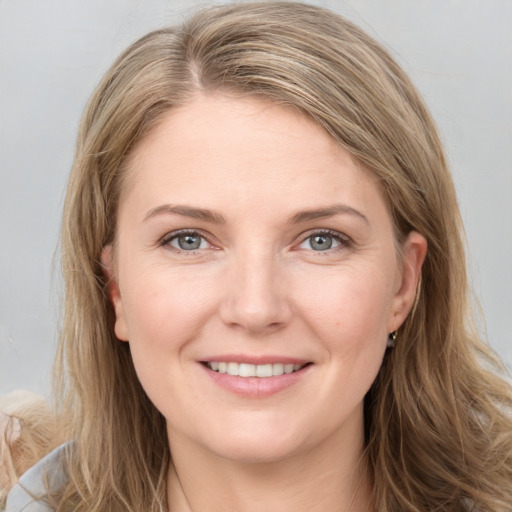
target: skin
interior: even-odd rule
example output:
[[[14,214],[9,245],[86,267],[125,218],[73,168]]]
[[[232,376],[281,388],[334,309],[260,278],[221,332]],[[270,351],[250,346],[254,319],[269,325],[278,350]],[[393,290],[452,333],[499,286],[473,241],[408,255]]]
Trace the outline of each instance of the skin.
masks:
[[[171,112],[135,149],[129,162],[127,185],[121,196],[115,250],[106,246],[103,258],[111,279],[110,292],[116,315],[115,333],[120,340],[129,342],[138,376],[150,399],[166,418],[173,463],[168,473],[169,509],[184,511],[370,510],[371,483],[363,462],[363,399],[380,369],[389,333],[400,326],[411,309],[420,270],[427,249],[424,237],[412,232],[404,243],[402,260],[398,260],[391,219],[380,191],[368,172],[311,120],[283,107],[258,100],[199,95],[190,104]],[[201,362],[226,354],[247,357],[293,357],[309,363],[292,385],[266,397],[242,396],[218,385]],[[176,230],[195,230],[201,238],[198,250],[180,250]],[[210,210],[213,218],[193,218],[182,207]],[[313,236],[333,245],[329,250],[317,250]]]

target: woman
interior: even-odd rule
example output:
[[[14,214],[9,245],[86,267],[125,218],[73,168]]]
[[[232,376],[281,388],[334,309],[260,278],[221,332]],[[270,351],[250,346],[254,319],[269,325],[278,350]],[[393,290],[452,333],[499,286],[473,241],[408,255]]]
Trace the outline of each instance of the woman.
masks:
[[[18,486],[12,493],[6,510],[114,510],[275,510],[400,511],[509,510],[512,503],[512,394],[509,386],[489,369],[500,365],[471,329],[460,216],[441,144],[431,117],[406,75],[380,46],[359,29],[324,9],[293,3],[266,3],[216,7],[200,11],[181,26],[152,32],[121,54],[94,93],[83,118],[65,205],[62,240],[66,306],[57,370],[68,439],[73,440],[34,468],[20,483],[35,496],[45,476],[50,491],[38,501]]]

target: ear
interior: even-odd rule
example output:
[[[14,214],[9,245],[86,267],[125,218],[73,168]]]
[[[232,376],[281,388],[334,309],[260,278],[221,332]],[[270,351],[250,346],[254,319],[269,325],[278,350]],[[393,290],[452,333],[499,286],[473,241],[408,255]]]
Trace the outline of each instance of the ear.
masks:
[[[408,236],[403,245],[402,252],[402,256],[401,269],[397,283],[397,291],[393,299],[390,318],[389,321],[388,332],[392,332],[398,329],[406,319],[412,308],[415,302],[418,284],[421,273],[421,269],[427,253],[427,242],[424,236],[418,233],[413,231]]]
[[[117,338],[122,341],[128,341],[128,330],[126,321],[125,310],[118,283],[114,270],[113,253],[112,246],[110,245],[104,247],[101,258],[104,272],[107,280],[107,292],[114,309],[116,319],[114,329]]]

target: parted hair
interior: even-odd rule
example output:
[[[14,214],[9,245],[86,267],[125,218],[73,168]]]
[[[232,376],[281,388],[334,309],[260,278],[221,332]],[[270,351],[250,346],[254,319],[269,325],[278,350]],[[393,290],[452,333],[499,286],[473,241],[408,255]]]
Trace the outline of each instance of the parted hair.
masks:
[[[199,10],[180,25],[151,32],[131,45],[113,64],[96,89],[82,117],[65,203],[61,241],[65,299],[60,346],[55,370],[57,395],[67,436],[75,442],[67,458],[68,486],[52,498],[58,503],[57,511],[157,511],[166,509],[166,474],[171,459],[164,419],[145,394],[134,371],[128,344],[115,339],[113,311],[101,262],[102,249],[115,240],[117,211],[128,156],[169,111],[187,104],[199,95],[226,94],[264,99],[295,110],[312,119],[367,169],[378,181],[393,221],[397,247],[413,229],[426,237],[428,248],[413,310],[399,330],[395,348],[387,352],[378,376],[365,399],[365,456],[372,473],[374,507],[380,511],[503,511],[512,509],[512,392],[509,384],[497,375],[504,369],[473,327],[468,294],[463,231],[454,189],[441,142],[431,115],[410,79],[385,49],[355,25],[326,9],[292,2],[264,2],[217,6]]]

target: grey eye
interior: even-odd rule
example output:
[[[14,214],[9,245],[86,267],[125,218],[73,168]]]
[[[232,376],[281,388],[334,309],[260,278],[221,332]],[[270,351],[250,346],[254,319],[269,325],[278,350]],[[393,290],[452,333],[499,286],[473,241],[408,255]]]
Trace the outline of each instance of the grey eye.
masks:
[[[343,235],[335,233],[325,232],[320,231],[315,233],[304,239],[302,243],[299,246],[300,249],[304,249],[311,250],[316,252],[327,251],[331,249],[335,249],[342,245],[348,245],[348,241],[345,241]]]
[[[173,238],[169,243],[172,246],[177,248],[181,250],[188,251],[196,250],[204,247],[207,243],[201,235],[190,233],[182,234]]]
[[[314,235],[308,238],[311,248],[316,251],[323,251],[332,248],[333,244],[333,237],[328,235],[322,234],[317,234],[319,235]]]

